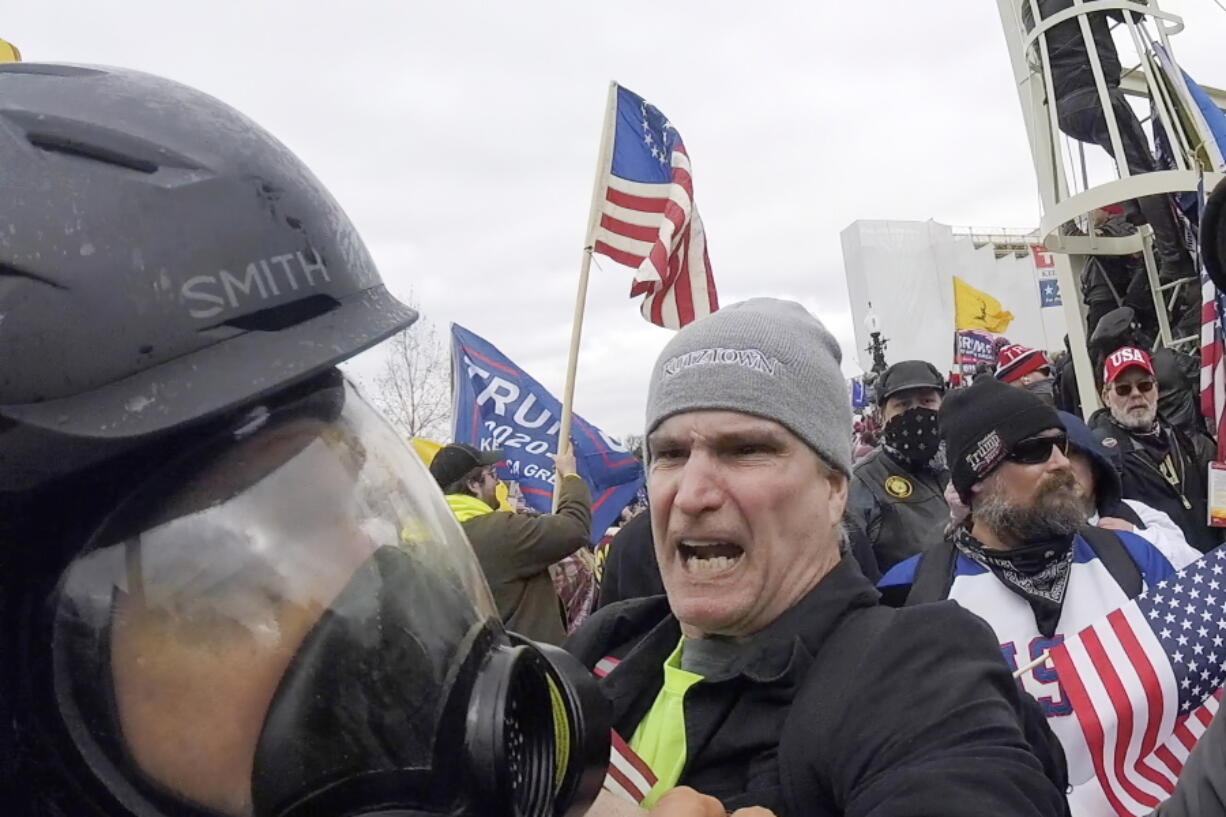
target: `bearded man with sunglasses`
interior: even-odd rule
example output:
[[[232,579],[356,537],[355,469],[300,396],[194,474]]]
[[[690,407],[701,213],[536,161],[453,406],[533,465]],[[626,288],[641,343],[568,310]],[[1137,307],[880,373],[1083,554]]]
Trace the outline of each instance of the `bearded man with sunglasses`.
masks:
[[[946,398],[939,415],[954,488],[971,512],[964,523],[950,531],[942,545],[893,567],[878,585],[887,603],[905,606],[951,598],[986,621],[994,629],[1005,660],[1014,670],[1027,667],[1018,680],[1035,701],[1067,755],[1071,813],[1094,817],[1114,814],[1094,775],[1090,751],[1045,652],[1179,569],[1163,552],[1135,533],[1089,527],[1069,459],[1067,434],[1058,413],[1035,395],[993,379],[984,379]]]
[[[1207,524],[1207,460],[1182,431],[1161,419],[1158,412],[1159,387],[1149,355],[1137,347],[1125,346],[1107,355],[1104,365],[1102,399],[1107,409],[1094,417],[1091,423],[1105,447],[1118,449],[1122,459],[1122,494],[1124,498],[1137,500],[1166,513],[1183,531],[1188,543],[1204,553],[1220,544],[1220,534]]]

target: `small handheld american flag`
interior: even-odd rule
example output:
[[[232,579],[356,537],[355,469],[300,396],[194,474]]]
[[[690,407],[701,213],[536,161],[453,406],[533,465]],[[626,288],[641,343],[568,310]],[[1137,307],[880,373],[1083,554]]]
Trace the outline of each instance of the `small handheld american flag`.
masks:
[[[1090,749],[1095,774],[1113,808],[1122,817],[1147,815],[1171,792],[1189,754],[1217,710],[1226,673],[1226,550],[1220,547],[1052,650],[1053,663]]]
[[[616,106],[611,163],[605,179],[605,192],[592,250],[637,270],[630,297],[646,294],[640,309],[645,318],[656,325],[677,329],[718,309],[718,299],[708,256],[704,229],[693,201],[693,186],[689,158],[679,132],[658,109],[620,85],[616,90]]]

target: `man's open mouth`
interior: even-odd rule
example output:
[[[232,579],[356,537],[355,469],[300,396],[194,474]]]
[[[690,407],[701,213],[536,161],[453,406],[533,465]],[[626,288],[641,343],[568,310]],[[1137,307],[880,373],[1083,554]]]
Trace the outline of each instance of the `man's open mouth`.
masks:
[[[678,544],[679,551],[686,569],[690,571],[713,573],[730,569],[738,563],[744,554],[743,547],[727,542],[714,541],[684,540]]]

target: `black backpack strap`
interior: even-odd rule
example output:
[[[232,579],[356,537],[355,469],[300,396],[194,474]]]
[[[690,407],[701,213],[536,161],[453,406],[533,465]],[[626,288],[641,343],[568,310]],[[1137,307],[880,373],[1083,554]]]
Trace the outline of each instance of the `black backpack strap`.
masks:
[[[1100,510],[1100,514],[1104,516],[1110,516],[1122,519],[1134,525],[1137,529],[1142,530],[1146,529],[1147,527],[1138,514],[1131,506],[1121,499],[1104,510]]]
[[[924,552],[920,556],[912,582],[911,589],[906,598],[905,605],[909,606],[946,599],[951,589],[957,552],[952,542],[945,540]]]
[[[1111,576],[1124,591],[1129,599],[1136,598],[1144,590],[1143,577],[1139,567],[1115,531],[1087,526],[1077,531],[1091,546]]]

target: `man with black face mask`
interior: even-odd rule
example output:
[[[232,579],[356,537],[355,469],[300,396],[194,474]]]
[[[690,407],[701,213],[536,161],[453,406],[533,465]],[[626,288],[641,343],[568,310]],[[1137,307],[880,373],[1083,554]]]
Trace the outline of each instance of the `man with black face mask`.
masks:
[[[882,373],[877,385],[877,400],[884,426],[882,444],[856,464],[849,488],[849,511],[862,525],[871,541],[880,568],[883,573],[896,563],[941,541],[949,510],[943,494],[949,478],[941,453],[937,414],[945,388],[943,378],[932,364],[918,360],[897,362]]]
[[[1041,660],[1048,650],[1168,577],[1196,558],[1191,548],[1162,549],[1133,532],[1089,527],[1069,455],[1069,437],[1057,412],[1034,395],[988,378],[948,398],[941,408],[941,427],[950,462],[952,484],[971,512],[966,522],[953,530],[941,545],[897,565],[877,584],[887,603],[910,605],[951,598],[988,622],[995,632],[1006,660],[1015,670],[1032,665],[1018,677],[1024,689],[1034,697],[1067,755],[1072,813],[1089,817],[1109,817],[1115,813],[1095,778],[1091,752],[1049,660]]]

